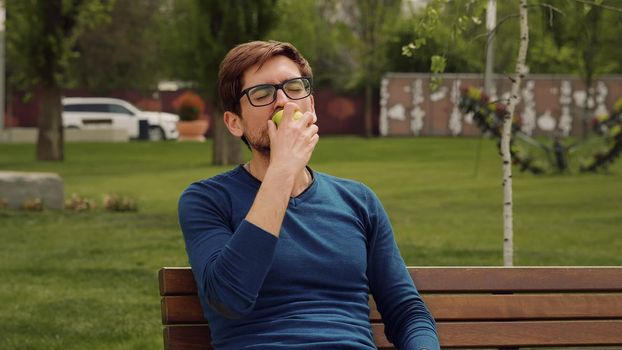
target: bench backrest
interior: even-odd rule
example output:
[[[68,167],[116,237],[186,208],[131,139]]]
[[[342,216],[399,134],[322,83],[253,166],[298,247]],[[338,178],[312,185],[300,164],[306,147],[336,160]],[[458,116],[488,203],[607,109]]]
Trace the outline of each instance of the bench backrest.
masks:
[[[516,348],[520,347],[617,346],[622,345],[622,267],[409,267],[410,274],[436,320],[442,348]],[[162,317],[165,350],[211,350],[209,327],[203,317],[192,272],[189,268],[162,268],[159,272]],[[394,349],[384,334],[384,328],[374,302],[370,296],[370,318],[375,341],[379,349]]]

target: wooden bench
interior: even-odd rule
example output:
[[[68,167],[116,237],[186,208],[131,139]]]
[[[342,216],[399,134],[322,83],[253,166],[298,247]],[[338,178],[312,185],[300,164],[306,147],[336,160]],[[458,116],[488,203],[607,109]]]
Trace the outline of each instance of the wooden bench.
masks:
[[[513,349],[521,347],[537,347],[604,346],[622,349],[622,267],[409,267],[410,273],[437,322],[440,341],[443,348],[496,348]],[[159,272],[162,320],[164,327],[164,349],[169,350],[212,349],[210,345],[210,332],[201,310],[192,273],[189,268],[162,268]],[[394,349],[384,335],[382,323],[373,301],[370,297],[370,318],[375,341],[379,349]]]

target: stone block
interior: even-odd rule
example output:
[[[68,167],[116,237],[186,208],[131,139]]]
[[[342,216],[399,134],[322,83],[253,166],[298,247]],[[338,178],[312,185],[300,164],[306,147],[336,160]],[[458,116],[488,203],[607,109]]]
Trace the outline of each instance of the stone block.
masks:
[[[42,201],[43,207],[50,209],[62,210],[64,206],[64,191],[63,182],[60,176],[54,173],[40,173],[0,171],[0,199],[4,200],[10,208],[18,209],[22,206],[24,202],[38,198]]]

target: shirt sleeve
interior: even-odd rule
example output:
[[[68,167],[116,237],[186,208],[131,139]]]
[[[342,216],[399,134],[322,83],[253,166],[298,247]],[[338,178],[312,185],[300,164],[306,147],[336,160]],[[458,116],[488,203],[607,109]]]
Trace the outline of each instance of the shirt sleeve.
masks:
[[[440,349],[435,323],[433,318],[416,288],[412,279],[399,252],[387,214],[376,196],[372,191],[368,190],[367,195],[369,251],[367,272],[370,285],[370,290],[375,300],[385,326],[385,333],[387,337],[399,350],[436,350]]]
[[[194,183],[179,197],[178,214],[189,260],[198,288],[198,293],[202,303],[227,318],[240,318],[253,310],[259,291],[271,266],[278,238],[245,220],[236,227],[231,227],[231,204],[227,195],[203,183]]]

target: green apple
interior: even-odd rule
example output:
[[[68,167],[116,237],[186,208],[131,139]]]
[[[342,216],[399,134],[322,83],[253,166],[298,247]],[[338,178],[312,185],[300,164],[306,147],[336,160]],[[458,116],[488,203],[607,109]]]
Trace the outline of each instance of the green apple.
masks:
[[[283,114],[283,110],[279,110],[273,115],[272,119],[273,121],[276,125],[278,127],[281,121]],[[298,120],[302,118],[303,116],[303,114],[299,111],[295,111],[293,116],[292,119],[294,120]]]

